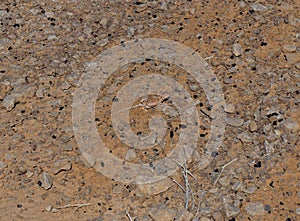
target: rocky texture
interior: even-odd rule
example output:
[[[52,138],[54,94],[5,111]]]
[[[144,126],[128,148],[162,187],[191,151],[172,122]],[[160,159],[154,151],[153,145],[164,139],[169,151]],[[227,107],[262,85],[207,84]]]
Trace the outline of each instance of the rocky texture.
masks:
[[[106,177],[93,168],[96,161],[89,164],[83,156],[74,136],[72,121],[72,101],[77,88],[81,86],[80,78],[93,63],[100,53],[117,44],[140,38],[160,38],[178,42],[196,51],[208,63],[217,78],[209,79],[207,83],[219,81],[227,104],[224,108],[226,112],[227,123],[222,144],[210,152],[205,145],[211,137],[211,124],[214,119],[211,106],[202,87],[193,76],[178,66],[155,60],[136,61],[117,70],[106,80],[95,103],[95,125],[109,152],[129,163],[151,165],[171,153],[186,125],[180,118],[180,113],[172,100],[165,99],[159,106],[151,108],[136,107],[130,110],[130,126],[134,134],[143,138],[150,134],[149,120],[153,116],[162,115],[167,125],[166,134],[157,145],[143,150],[127,146],[121,142],[113,127],[111,107],[113,102],[117,102],[117,93],[124,85],[140,76],[152,74],[163,74],[178,82],[191,96],[199,112],[199,138],[194,155],[185,163],[191,174],[188,179],[194,198],[189,194],[188,210],[195,220],[238,220],[299,220],[299,185],[295,176],[300,172],[299,153],[299,102],[300,58],[299,5],[297,1],[181,1],[119,1],[13,1],[5,0],[0,2],[0,116],[0,157],[0,217],[5,220],[129,220],[126,210],[133,219],[151,221],[156,214],[153,209],[159,207],[171,220],[180,215],[186,206],[186,184],[181,168],[160,184],[143,186],[119,182]],[[58,208],[87,202],[90,206]],[[153,99],[156,95],[142,96],[146,99]]]

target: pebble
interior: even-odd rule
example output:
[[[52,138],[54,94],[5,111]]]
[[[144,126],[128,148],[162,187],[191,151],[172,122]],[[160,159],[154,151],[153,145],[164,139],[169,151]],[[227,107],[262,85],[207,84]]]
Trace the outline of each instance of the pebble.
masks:
[[[35,93],[35,95],[39,98],[43,98],[44,96],[44,89],[42,88],[38,88]]]
[[[272,209],[271,211],[271,206],[269,205],[265,205],[264,207],[265,211],[268,211],[266,212],[271,213]]]
[[[251,121],[249,124],[249,130],[252,132],[254,132],[258,130],[258,127],[255,121]]]
[[[266,139],[264,142],[264,146],[267,154],[274,153],[274,147],[273,142],[271,145]]]
[[[73,150],[73,146],[69,144],[67,145],[66,145],[62,148],[66,151],[72,151]]]
[[[55,175],[62,171],[68,171],[72,168],[72,164],[70,160],[71,159],[64,158],[66,159],[61,159],[56,161],[53,166],[52,171]]]
[[[230,219],[235,217],[240,213],[240,209],[233,205],[227,204],[225,204],[225,208],[226,216]]]
[[[226,119],[226,123],[229,125],[237,127],[242,126],[244,122],[244,120],[239,118],[235,118],[227,117]]]
[[[141,184],[137,186],[138,189],[141,195],[141,196],[145,196],[156,195],[165,192],[171,187],[174,185],[174,182],[169,179],[164,179],[153,183],[145,184]]]
[[[286,44],[288,45],[283,45],[282,50],[283,52],[287,52],[292,53],[296,51],[297,47],[296,46],[291,44]]]
[[[201,87],[197,84],[192,84],[189,86],[190,90],[194,92],[199,90],[200,88]]]
[[[299,125],[296,121],[291,118],[286,118],[284,122],[285,127],[289,130],[294,131],[295,131],[299,129]]]
[[[153,220],[154,221],[173,221],[176,214],[176,211],[172,209],[169,208],[163,204],[160,204],[150,209],[149,215]]]
[[[296,214],[299,215],[300,215],[300,208],[299,206],[296,210]]]
[[[251,8],[255,11],[259,12],[263,12],[268,10],[268,8],[262,4],[258,2],[255,2],[251,4]]]
[[[263,215],[265,211],[264,209],[264,205],[261,203],[247,203],[246,207],[245,208],[248,214],[253,215],[253,216],[256,215]]]
[[[230,185],[231,177],[229,176],[225,176],[221,178],[220,178],[218,182],[223,186],[225,186],[225,187]]]
[[[235,182],[232,186],[231,189],[234,191],[238,190],[242,185],[243,184],[239,181]]]
[[[176,216],[176,219],[174,220],[179,221],[191,221],[193,218],[193,214],[186,210],[181,210],[183,211],[179,211]]]
[[[52,207],[53,209],[52,205],[49,205],[44,209],[49,212],[52,210]]]
[[[225,110],[225,112],[230,113],[234,113],[235,111],[235,105],[234,104],[226,103]]]
[[[235,43],[234,45],[233,43],[232,52],[236,57],[241,56],[243,51],[241,45],[239,43]]]
[[[211,219],[206,217],[201,217],[199,221],[211,221]],[[192,220],[195,221],[197,220]]]
[[[158,105],[157,109],[164,112],[164,114],[165,114],[170,117],[175,117],[179,115],[179,112],[174,108],[167,105],[161,104],[162,105]]]
[[[295,64],[299,62],[300,62],[300,57],[299,52],[297,53],[288,53],[284,54],[286,55],[287,62],[291,64]]]
[[[9,95],[8,95],[3,99],[3,103],[2,101],[4,107],[5,107],[7,111],[11,111],[15,106],[16,102],[17,102],[15,96]]]
[[[51,176],[46,172],[42,172],[41,176],[40,181],[42,184],[41,186],[45,188],[47,190],[51,188],[53,184],[53,180]]]
[[[6,168],[7,166],[4,162],[0,161],[0,170],[2,170]]]
[[[244,143],[251,143],[253,139],[251,139],[253,138],[249,136],[246,132],[243,132],[239,134],[238,133],[237,138],[243,142]]]
[[[125,159],[125,160],[130,161],[132,161],[137,158],[137,155],[135,150],[134,149],[130,149],[126,152]]]
[[[251,194],[255,192],[256,189],[257,191],[257,187],[254,185],[250,185],[252,186],[242,188],[242,191],[246,193]]]

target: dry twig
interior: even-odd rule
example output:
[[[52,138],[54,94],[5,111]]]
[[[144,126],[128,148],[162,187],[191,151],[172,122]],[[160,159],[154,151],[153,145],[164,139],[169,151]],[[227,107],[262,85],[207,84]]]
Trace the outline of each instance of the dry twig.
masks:
[[[219,175],[215,181],[213,186],[217,185],[216,184],[219,180],[225,168],[237,160],[237,158],[234,159],[222,166],[221,173],[220,171]]]
[[[89,206],[92,204],[87,203],[85,204],[69,204],[59,207],[55,208],[57,209],[61,209],[73,207],[77,207],[80,208],[84,206]]]
[[[130,221],[134,221],[133,220],[130,215],[128,211],[126,209],[126,214]]]

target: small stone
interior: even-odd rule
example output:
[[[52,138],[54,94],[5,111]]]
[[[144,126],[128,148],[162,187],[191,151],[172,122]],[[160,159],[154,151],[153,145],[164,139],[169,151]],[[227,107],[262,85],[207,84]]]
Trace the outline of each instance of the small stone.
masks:
[[[234,183],[231,188],[233,191],[237,191],[242,185],[243,184],[239,181],[238,181]]]
[[[292,53],[296,51],[297,47],[296,46],[291,44],[286,44],[288,45],[284,45],[282,48],[282,51],[285,52]]]
[[[51,212],[52,208],[53,208],[52,205],[48,205],[45,209],[46,211]]]
[[[206,217],[201,217],[199,221],[211,221],[211,219]],[[193,219],[193,221],[194,221],[194,220]]]
[[[241,55],[243,51],[241,45],[238,43],[234,43],[236,44],[233,44],[232,52],[236,57],[241,56]]]
[[[72,164],[70,160],[68,159],[63,159],[59,160],[55,162],[53,167],[52,170],[52,171],[55,175],[62,171],[67,171],[71,169],[72,168]]]
[[[251,4],[251,8],[255,11],[259,12],[263,12],[268,10],[268,8],[262,4],[258,2],[255,2]]]
[[[295,131],[299,129],[299,125],[296,121],[291,118],[287,118],[286,120],[285,118],[284,124],[287,129],[293,131]]]
[[[230,219],[235,217],[240,213],[240,209],[236,207],[233,205],[225,204],[225,208],[226,216]]]
[[[142,196],[146,196],[155,195],[165,192],[171,187],[174,185],[174,182],[169,179],[164,179],[153,183],[143,184],[141,184],[137,186],[139,191]]]
[[[128,161],[134,161],[132,160],[136,159],[137,155],[135,150],[134,149],[130,149],[126,152],[125,159]]]
[[[296,53],[285,53],[286,58],[288,63],[292,64],[296,64],[296,63],[300,62],[300,52]]]
[[[73,146],[69,144],[67,145],[66,145],[62,148],[66,151],[72,151],[73,150]]]
[[[256,186],[252,185],[251,186],[242,188],[242,191],[246,193],[250,194],[254,193],[257,188]]]
[[[257,131],[258,127],[255,121],[251,121],[249,124],[249,129],[252,133],[253,132]]]
[[[299,206],[296,210],[296,214],[299,215],[300,215],[300,208]]]
[[[271,213],[271,206],[269,205],[265,205],[264,207],[265,211],[268,211],[266,212]]]
[[[69,82],[65,81],[61,84],[61,89],[66,90],[68,90],[71,86],[71,84]]]
[[[53,184],[53,180],[50,175],[46,172],[44,172],[41,174],[40,183],[41,181],[41,186],[45,188],[47,190],[51,188]]]
[[[227,113],[234,113],[235,111],[235,105],[234,104],[226,103],[225,110]]]
[[[248,143],[252,142],[253,138],[252,140],[252,136],[251,138],[246,132],[243,132],[239,134],[238,133],[237,138],[244,143]]]
[[[223,186],[225,186],[225,187],[230,185],[231,177],[229,176],[225,176],[221,178],[220,178],[218,182]]]
[[[266,139],[264,142],[264,146],[267,154],[274,153],[274,147],[273,142],[271,145]]]
[[[2,101],[4,107],[5,107],[7,111],[11,111],[15,106],[16,102],[17,102],[15,96],[9,95],[8,95],[3,99],[3,103]]]
[[[299,62],[295,64],[295,67],[300,70],[300,62]]]
[[[35,95],[39,98],[43,98],[44,96],[44,89],[42,88],[38,88],[35,93]]]
[[[157,108],[160,112],[161,111],[165,112],[163,113],[170,117],[175,117],[179,115],[179,113],[175,108],[168,106],[170,105],[161,104],[160,105],[159,104]]]
[[[109,43],[109,39],[108,38],[104,38],[100,40],[96,43],[96,44],[102,47],[108,44]]]
[[[186,210],[182,210],[184,211],[179,211],[177,215],[176,216],[176,221],[191,221],[193,217],[193,214]]]
[[[235,118],[227,117],[226,119],[226,123],[229,125],[237,127],[242,126],[244,122],[244,120],[239,118]]]
[[[57,40],[57,36],[55,35],[49,35],[47,38],[47,40]]]
[[[0,161],[0,170],[2,170],[6,168],[7,166],[4,162]]]
[[[247,203],[246,207],[245,208],[248,214],[253,215],[251,216],[259,215],[263,215],[265,210],[264,209],[264,205],[261,203]]]
[[[193,84],[189,85],[190,90],[194,92],[199,90],[200,88],[201,87],[197,84]]]
[[[163,204],[160,204],[150,209],[149,216],[155,221],[173,221],[176,214],[176,211],[167,207],[167,206]]]

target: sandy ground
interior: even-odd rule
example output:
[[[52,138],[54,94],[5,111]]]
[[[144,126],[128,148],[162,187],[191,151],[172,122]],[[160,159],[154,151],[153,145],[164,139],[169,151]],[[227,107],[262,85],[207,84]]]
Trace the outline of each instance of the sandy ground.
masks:
[[[300,116],[299,112],[300,64],[300,0],[238,1],[223,0],[198,1],[117,1],[76,1],[17,1],[3,0],[0,4],[1,31],[0,40],[0,201],[0,220],[125,220],[146,221],[191,220],[195,221],[224,220],[276,220],[293,221],[300,220],[300,187],[299,134]],[[171,77],[190,93],[199,114],[199,139],[191,159],[176,172],[160,182],[149,185],[128,184],[113,180],[99,172],[85,159],[74,135],[72,117],[72,102],[77,89],[81,87],[80,78],[87,68],[101,52],[121,43],[141,38],[159,38],[178,42],[197,52],[208,64],[220,83],[226,103],[226,125],[223,142],[211,155],[210,161],[205,162],[205,147],[211,133],[211,106],[202,87],[183,68],[157,60],[147,60],[133,63],[121,68],[110,76],[100,90],[95,106],[95,124],[99,134],[110,152],[125,162],[150,164],[164,158],[172,151],[184,129],[171,99],[157,95],[143,96],[134,103],[137,107],[129,109],[131,131],[140,136],[150,134],[149,123],[152,115],[163,116],[167,124],[167,131],[161,142],[144,150],[130,148],[119,139],[112,126],[112,104],[117,101],[116,93],[126,84],[137,77],[155,73]],[[167,115],[159,108],[159,104],[166,105],[172,109]],[[109,169],[113,174],[118,168],[113,166]]]

